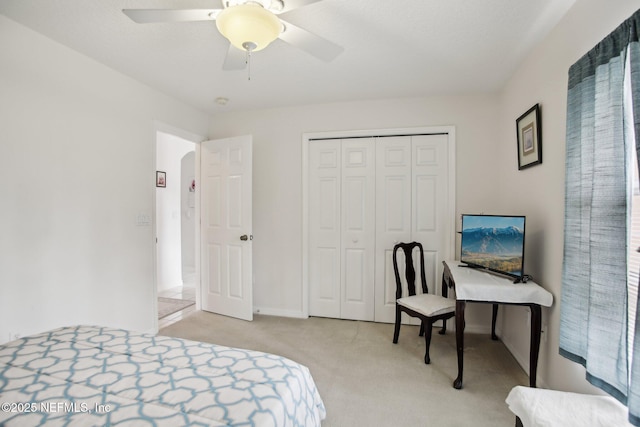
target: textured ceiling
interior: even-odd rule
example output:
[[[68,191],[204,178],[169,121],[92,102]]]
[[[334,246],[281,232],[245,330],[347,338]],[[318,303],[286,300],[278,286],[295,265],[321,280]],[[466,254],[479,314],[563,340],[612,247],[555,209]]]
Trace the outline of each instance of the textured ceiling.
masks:
[[[246,70],[223,71],[222,66],[229,43],[218,32],[214,22],[136,24],[120,11],[125,8],[220,8],[219,0],[0,0],[0,12],[9,18],[133,78],[206,112],[231,111],[352,100],[493,92],[500,89],[532,47],[546,35],[576,0],[323,0],[289,12],[282,17],[293,23],[344,47],[345,51],[332,62],[326,63],[280,40],[252,56],[250,82]],[[226,106],[215,104],[216,97],[225,97],[230,100]]]

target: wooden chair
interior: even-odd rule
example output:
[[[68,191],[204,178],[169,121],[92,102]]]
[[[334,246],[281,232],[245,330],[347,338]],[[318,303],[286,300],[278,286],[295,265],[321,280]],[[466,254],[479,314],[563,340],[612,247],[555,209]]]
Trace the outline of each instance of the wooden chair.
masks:
[[[429,352],[433,323],[439,320],[443,320],[443,326],[447,320],[455,315],[455,300],[433,294],[429,294],[425,276],[423,247],[418,241],[410,243],[399,243],[394,246],[393,253],[393,261],[396,283],[396,308],[395,327],[393,343],[397,343],[401,324],[401,313],[405,312],[410,316],[421,319],[420,336],[425,336],[426,350],[424,359],[426,364],[430,363]],[[403,250],[405,257],[405,276],[409,295],[402,297],[402,283],[400,277],[397,259],[397,253],[399,249]],[[415,247],[419,247],[422,294],[416,294],[416,288],[415,284],[416,274],[413,261],[413,251]],[[441,335],[446,329],[444,325]]]

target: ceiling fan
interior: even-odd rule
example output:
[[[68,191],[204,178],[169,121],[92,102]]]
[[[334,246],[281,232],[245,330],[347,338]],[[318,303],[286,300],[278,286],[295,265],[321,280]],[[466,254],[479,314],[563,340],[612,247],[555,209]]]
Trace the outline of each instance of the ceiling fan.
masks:
[[[264,48],[277,38],[306,52],[317,58],[327,62],[331,61],[343,51],[342,47],[278,17],[292,10],[320,1],[321,0],[222,0],[223,9],[122,9],[124,13],[136,23],[215,21],[218,29],[230,42],[223,66],[223,70],[236,70],[245,68],[250,54]]]

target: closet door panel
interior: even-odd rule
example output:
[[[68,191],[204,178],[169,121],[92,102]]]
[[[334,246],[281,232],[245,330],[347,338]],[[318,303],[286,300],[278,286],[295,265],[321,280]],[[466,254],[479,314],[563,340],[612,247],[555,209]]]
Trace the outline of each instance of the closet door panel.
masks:
[[[340,213],[341,197],[341,160],[340,139],[330,141],[314,141],[309,144],[309,288],[310,295],[309,302],[309,315],[340,318],[341,244],[341,217]]]
[[[367,277],[366,266],[367,263],[366,250],[352,248],[344,251],[345,262],[344,281],[344,300],[345,304],[343,308],[344,313],[342,318],[349,318],[348,310],[346,309],[348,304],[357,303],[364,304],[365,301]],[[365,321],[370,319],[361,319]]]
[[[412,179],[411,168],[411,137],[384,137],[376,140],[376,212],[375,299],[375,322],[393,322],[395,318],[395,298],[396,286],[392,258],[393,247],[398,243],[411,241],[411,183]],[[402,265],[404,261],[401,254],[400,260]]]
[[[374,319],[374,288],[373,290],[375,257],[375,147],[372,138],[342,140],[342,189],[341,210],[342,220],[341,241],[342,261],[341,292],[341,318],[370,321]]]
[[[447,225],[448,213],[448,135],[420,135],[412,137],[412,198],[413,202],[412,217],[412,239],[421,242],[424,248],[426,277],[430,293],[441,294],[440,279],[442,272],[442,262],[449,252],[449,231]]]

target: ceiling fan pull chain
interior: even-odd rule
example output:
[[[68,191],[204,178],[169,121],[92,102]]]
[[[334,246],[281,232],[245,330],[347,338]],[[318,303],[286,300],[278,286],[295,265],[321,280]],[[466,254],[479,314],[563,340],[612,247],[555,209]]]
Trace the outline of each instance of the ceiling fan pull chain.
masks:
[[[248,81],[252,80],[251,79],[251,52],[249,49],[247,52],[247,63]]]
[[[246,57],[246,61],[248,72],[248,79],[250,82],[251,78],[251,55],[252,51],[258,46],[255,43],[251,42],[243,42],[242,47],[246,50],[247,54]]]

